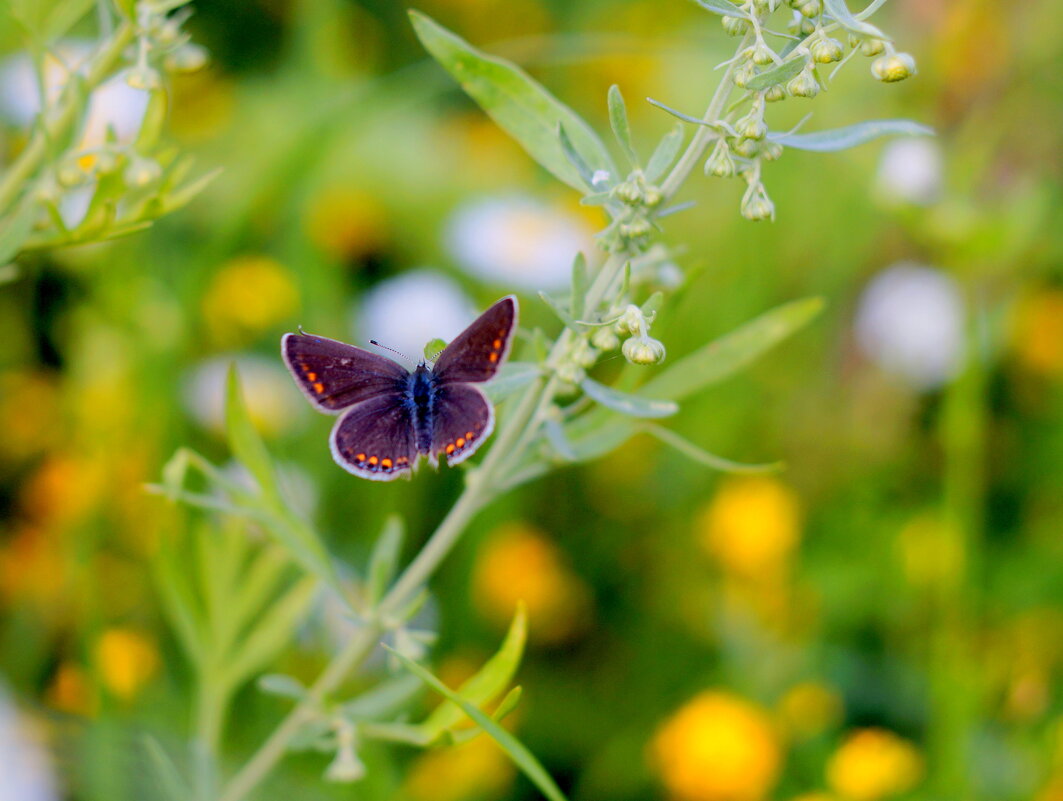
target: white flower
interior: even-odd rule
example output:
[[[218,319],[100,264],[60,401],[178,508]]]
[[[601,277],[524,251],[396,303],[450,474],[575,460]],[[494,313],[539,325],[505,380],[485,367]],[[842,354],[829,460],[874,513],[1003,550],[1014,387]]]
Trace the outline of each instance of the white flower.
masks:
[[[928,205],[936,201],[941,194],[943,169],[941,149],[935,139],[924,137],[894,139],[883,150],[876,178],[876,190],[888,201],[912,203],[918,205]]]
[[[381,283],[369,291],[352,315],[352,327],[355,344],[372,350],[367,341],[373,339],[403,354],[415,363],[424,358],[424,347],[431,339],[440,338],[449,342],[475,318],[475,306],[458,284],[441,273],[426,269],[420,269],[403,274]]]
[[[495,284],[533,289],[554,288],[568,284],[573,259],[578,251],[591,252],[593,231],[579,217],[564,213],[533,198],[518,196],[484,198],[460,208],[446,224],[446,244],[453,258],[467,272]]]
[[[865,289],[859,301],[855,323],[856,338],[862,351],[882,368],[905,379],[914,388],[923,390],[940,386],[956,373],[962,362],[964,346],[964,309],[960,291],[953,279],[938,269],[909,262],[901,262],[876,275]]]
[[[208,359],[190,370],[183,379],[182,399],[189,414],[199,424],[218,433],[224,432],[225,423],[225,403],[228,371],[231,363],[236,363],[243,395],[252,419],[264,434],[269,435],[291,428],[293,422],[300,420],[306,410],[305,403],[292,378],[281,365],[280,356],[273,360],[257,356],[225,355]]]
[[[31,734],[29,729],[5,693],[0,689],[0,801],[58,801],[58,794],[53,772],[46,754]]]

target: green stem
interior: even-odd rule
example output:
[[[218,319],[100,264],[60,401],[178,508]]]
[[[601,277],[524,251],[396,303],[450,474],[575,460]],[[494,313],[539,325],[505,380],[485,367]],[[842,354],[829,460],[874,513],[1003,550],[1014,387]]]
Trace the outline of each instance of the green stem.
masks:
[[[38,128],[28,144],[0,181],[0,216],[5,215],[28,181],[38,170],[46,158],[48,141],[62,141],[78,119],[81,108],[80,96],[91,91],[109,75],[122,57],[123,52],[135,36],[135,27],[132,22],[126,20],[116,31],[114,36],[98,54],[91,64],[79,88],[76,80],[71,80],[59,99],[55,116],[49,119],[48,108],[42,108]]]

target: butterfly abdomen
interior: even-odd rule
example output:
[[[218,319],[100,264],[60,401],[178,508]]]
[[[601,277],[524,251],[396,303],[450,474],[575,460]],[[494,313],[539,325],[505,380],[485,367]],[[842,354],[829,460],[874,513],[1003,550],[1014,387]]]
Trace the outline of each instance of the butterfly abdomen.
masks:
[[[419,453],[428,454],[431,450],[436,389],[434,376],[424,365],[420,365],[409,377],[407,393],[407,403],[414,430],[416,448]]]

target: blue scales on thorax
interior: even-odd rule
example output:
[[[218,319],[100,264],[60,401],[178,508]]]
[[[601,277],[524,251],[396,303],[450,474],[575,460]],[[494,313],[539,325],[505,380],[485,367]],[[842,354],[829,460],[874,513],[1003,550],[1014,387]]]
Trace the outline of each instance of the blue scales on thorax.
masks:
[[[436,380],[430,369],[422,362],[409,377],[406,395],[406,401],[414,428],[417,451],[424,453],[429,452],[431,447],[436,389]]]

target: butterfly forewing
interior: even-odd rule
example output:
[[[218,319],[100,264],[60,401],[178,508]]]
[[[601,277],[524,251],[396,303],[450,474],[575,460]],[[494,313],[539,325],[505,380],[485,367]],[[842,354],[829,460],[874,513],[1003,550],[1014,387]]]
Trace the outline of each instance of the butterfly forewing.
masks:
[[[286,334],[282,340],[282,354],[285,362],[300,388],[316,406],[327,412],[336,413],[352,405],[378,396],[404,390],[409,373],[402,366],[384,357],[332,339],[304,334]]]
[[[345,469],[356,475],[374,480],[388,481],[409,473],[417,457],[413,428],[408,407],[401,395],[393,393],[378,396],[357,404],[343,415],[334,426],[330,438],[330,446],[334,459]]]
[[[467,384],[456,384],[439,387],[435,398],[431,452],[431,460],[443,459],[450,465],[456,464],[469,457],[492,432],[494,420],[493,409],[480,390]]]
[[[433,373],[441,384],[449,383],[484,382],[494,377],[508,353],[517,317],[517,304],[515,296],[507,296],[493,305],[450,343],[439,356],[433,368]]]

